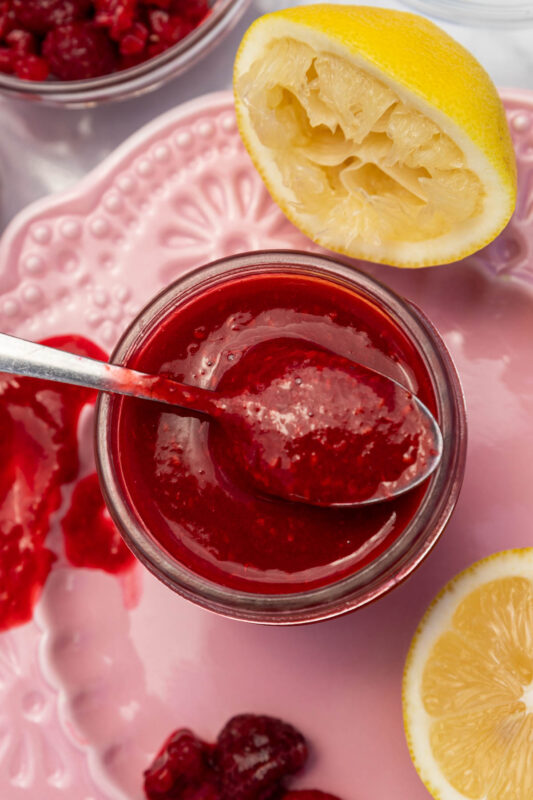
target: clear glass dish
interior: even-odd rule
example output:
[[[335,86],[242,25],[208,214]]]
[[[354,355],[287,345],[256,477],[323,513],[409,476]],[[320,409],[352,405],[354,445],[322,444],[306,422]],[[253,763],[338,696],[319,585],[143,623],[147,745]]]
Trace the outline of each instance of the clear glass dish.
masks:
[[[195,573],[170,554],[147,527],[132,503],[129,492],[123,481],[117,439],[121,398],[102,395],[98,400],[96,427],[97,464],[103,491],[111,514],[127,543],[148,569],[170,588],[199,605],[232,618],[271,624],[293,624],[321,620],[349,612],[378,598],[406,578],[427,555],[443,531],[455,505],[463,478],[466,447],[466,424],[464,402],[460,383],[448,352],[438,333],[420,311],[366,274],[331,259],[290,251],[262,251],[226,258],[196,270],[179,279],[148,304],[123,335],[111,357],[112,362],[127,364],[154,330],[192,298],[219,286],[230,279],[269,274],[318,278],[343,287],[378,306],[381,312],[388,315],[413,344],[422,360],[433,384],[438,420],[444,437],[444,451],[441,464],[430,480],[420,505],[394,543],[367,565],[318,588],[275,594],[236,590]]]
[[[485,26],[505,26],[509,27],[521,25],[528,22],[533,26],[533,0],[509,0],[505,2],[498,0],[403,0],[404,4],[416,10],[445,21],[465,24]]]
[[[13,76],[0,73],[0,93],[37,103],[74,108],[84,108],[107,102],[127,99],[155,89],[188,69],[213,49],[238,20],[250,0],[212,0],[211,13],[203,22],[180,42],[157,56],[135,67],[84,81],[65,81],[49,80],[42,82],[23,80]]]

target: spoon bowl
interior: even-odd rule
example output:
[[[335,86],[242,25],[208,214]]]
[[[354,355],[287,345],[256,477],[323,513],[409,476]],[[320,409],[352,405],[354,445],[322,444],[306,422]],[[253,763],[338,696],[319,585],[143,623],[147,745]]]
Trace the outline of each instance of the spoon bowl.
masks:
[[[260,343],[248,349],[226,374],[216,390],[219,395],[217,418],[223,423],[210,428],[210,446],[215,452],[214,462],[225,466],[234,480],[244,479],[255,492],[318,506],[361,506],[388,500],[410,490],[430,476],[438,465],[442,454],[442,435],[435,419],[427,407],[400,384],[377,372],[303,340],[292,338],[277,338]]]

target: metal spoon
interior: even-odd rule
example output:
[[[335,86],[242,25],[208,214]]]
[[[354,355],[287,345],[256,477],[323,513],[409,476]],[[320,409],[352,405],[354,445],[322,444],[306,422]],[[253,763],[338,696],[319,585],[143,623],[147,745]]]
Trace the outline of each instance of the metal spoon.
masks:
[[[253,489],[264,494],[320,506],[361,506],[386,500],[407,492],[430,476],[441,460],[443,444],[440,429],[428,407],[396,381],[301,340],[281,339],[264,342],[246,350],[236,365],[226,372],[217,392],[138,372],[0,333],[0,371],[64,383],[166,403],[206,415],[219,423],[212,426],[210,439],[214,452],[222,446],[226,462],[231,462]]]

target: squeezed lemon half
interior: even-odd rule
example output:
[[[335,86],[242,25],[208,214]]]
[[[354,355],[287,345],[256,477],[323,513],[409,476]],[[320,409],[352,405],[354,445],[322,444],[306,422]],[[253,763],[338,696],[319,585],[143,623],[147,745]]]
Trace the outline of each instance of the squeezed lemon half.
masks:
[[[433,23],[417,15],[374,7],[321,5],[286,9],[257,19],[245,34],[235,60],[234,85],[237,116],[241,137],[272,196],[292,222],[318,244],[350,256],[401,266],[425,266],[457,260],[475,251],[493,239],[510,219],[516,201],[516,169],[512,144],[502,104],[492,81],[474,57]]]
[[[431,794],[440,800],[526,800],[533,798],[533,548],[499,553],[475,564],[450,582],[432,603],[415,634],[405,667],[403,693],[404,721],[409,749],[417,771]]]

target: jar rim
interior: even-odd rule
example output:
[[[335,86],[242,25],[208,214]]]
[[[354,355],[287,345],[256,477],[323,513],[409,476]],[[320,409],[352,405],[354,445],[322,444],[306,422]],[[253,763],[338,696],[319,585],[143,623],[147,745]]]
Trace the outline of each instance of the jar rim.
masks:
[[[95,429],[97,465],[103,492],[111,515],[129,546],[148,569],[173,590],[199,605],[233,618],[270,624],[295,624],[333,617],[373,601],[406,578],[426,556],[441,535],[456,503],[463,477],[466,449],[466,417],[462,389],[452,360],[438,333],[421,311],[367,274],[343,262],[324,256],[294,251],[277,250],[246,253],[221,259],[186,273],[150,301],[124,333],[111,355],[111,362],[125,364],[158,323],[172,310],[208,288],[231,279],[269,273],[318,277],[348,288],[378,303],[407,336],[423,359],[433,385],[444,443],[442,459],[412,520],[388,548],[367,565],[345,577],[317,588],[283,594],[248,592],[227,587],[194,573],[165,551],[149,533],[125,497],[115,466],[111,439],[113,410],[118,401],[107,394],[98,397]]]
[[[533,24],[533,8],[530,0],[510,0],[504,4],[497,0],[404,0],[405,5],[409,6],[415,10],[423,12],[429,16],[445,21],[481,26],[502,26],[511,27],[529,23]]]

